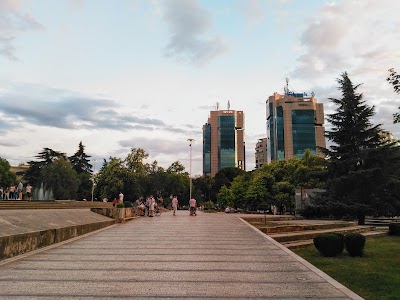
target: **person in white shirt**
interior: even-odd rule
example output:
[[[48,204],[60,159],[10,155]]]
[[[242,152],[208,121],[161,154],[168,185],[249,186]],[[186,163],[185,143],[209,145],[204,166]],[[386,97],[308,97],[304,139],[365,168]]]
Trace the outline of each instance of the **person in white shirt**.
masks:
[[[28,201],[30,201],[33,199],[31,198],[32,194],[31,196],[32,191],[32,187],[29,183],[26,188],[26,196]]]
[[[176,196],[175,196],[172,201],[173,214],[174,216],[176,215],[176,211],[178,206],[178,200]]]
[[[119,203],[123,203],[124,196],[122,192],[120,192],[119,197]]]
[[[196,215],[194,216],[198,215],[196,213],[196,200],[193,198],[189,200],[190,211],[190,215]]]

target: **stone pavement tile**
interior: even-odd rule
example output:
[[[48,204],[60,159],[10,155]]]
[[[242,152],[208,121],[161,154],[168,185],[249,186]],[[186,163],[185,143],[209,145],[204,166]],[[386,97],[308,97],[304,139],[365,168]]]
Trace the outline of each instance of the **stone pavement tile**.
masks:
[[[169,299],[242,299],[246,298],[263,299],[362,299],[322,273],[315,270],[278,244],[239,219],[235,215],[199,213],[197,217],[190,217],[187,211],[178,211],[177,217],[165,212],[161,217],[139,219],[113,227],[80,239],[12,261],[0,264],[0,299]]]

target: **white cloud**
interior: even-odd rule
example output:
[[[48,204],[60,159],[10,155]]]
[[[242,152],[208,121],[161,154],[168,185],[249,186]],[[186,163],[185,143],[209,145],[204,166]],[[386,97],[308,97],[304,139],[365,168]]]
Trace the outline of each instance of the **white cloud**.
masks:
[[[219,35],[210,36],[209,32],[212,30],[212,22],[210,13],[200,6],[196,0],[172,0],[168,1],[160,1],[163,18],[167,25],[170,33],[169,41],[166,47],[166,55],[177,58],[179,60],[187,61],[199,65],[206,63],[225,52],[227,48],[223,39]]]
[[[44,27],[29,13],[23,11],[22,6],[18,1],[2,0],[4,1],[0,1],[0,55],[4,56],[10,60],[18,60],[16,53],[16,49],[14,45],[15,41],[20,34],[27,31],[36,30]]]

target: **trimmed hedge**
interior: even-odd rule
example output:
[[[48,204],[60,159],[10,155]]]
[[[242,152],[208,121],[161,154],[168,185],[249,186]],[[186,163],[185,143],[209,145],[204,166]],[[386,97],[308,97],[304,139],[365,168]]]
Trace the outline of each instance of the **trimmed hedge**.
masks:
[[[390,223],[389,226],[389,235],[400,235],[400,223]]]
[[[333,257],[343,252],[344,246],[344,239],[342,234],[334,233],[325,233],[317,236],[313,239],[316,248],[322,256],[329,257]]]
[[[347,233],[345,237],[345,245],[346,249],[350,256],[354,257],[357,256],[362,256],[364,251],[365,241],[366,241],[365,236],[359,233]]]

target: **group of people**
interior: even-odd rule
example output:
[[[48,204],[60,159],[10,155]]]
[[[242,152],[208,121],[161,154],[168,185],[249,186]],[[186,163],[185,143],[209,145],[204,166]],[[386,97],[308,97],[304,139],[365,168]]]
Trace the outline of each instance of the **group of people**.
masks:
[[[16,185],[12,185],[8,187],[3,188],[1,185],[0,189],[0,200],[22,200],[23,198],[23,189],[24,187],[22,182],[21,181]],[[25,188],[26,196],[26,200],[30,201],[31,199],[32,201],[32,187],[29,183]]]
[[[135,205],[138,211],[137,214],[140,216],[144,216],[153,217],[158,214],[159,215],[161,214],[161,210],[164,206],[164,199],[161,197],[157,197],[157,200],[152,194],[147,197],[145,201],[143,201],[143,197],[140,197],[136,200]],[[193,198],[189,200],[189,207],[190,215],[197,215],[196,211],[197,209],[197,201]],[[172,203],[173,214],[175,217],[179,204],[177,196],[173,196]],[[122,192],[119,193],[118,202],[116,197],[113,201],[113,206],[115,206],[119,203],[123,203],[124,196]]]
[[[143,198],[141,197],[136,200],[136,205],[138,210],[139,210],[138,214],[142,216],[146,216],[153,217],[158,213],[159,215],[163,206],[164,199],[161,197],[157,197],[157,201],[153,196],[154,195],[149,195],[146,199],[145,203],[144,201],[143,203]]]

